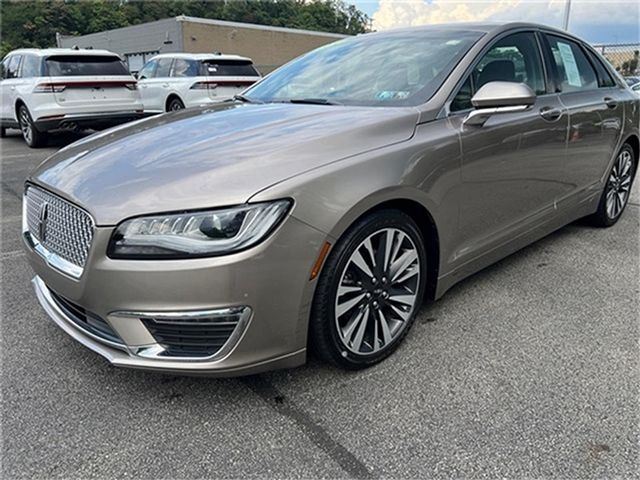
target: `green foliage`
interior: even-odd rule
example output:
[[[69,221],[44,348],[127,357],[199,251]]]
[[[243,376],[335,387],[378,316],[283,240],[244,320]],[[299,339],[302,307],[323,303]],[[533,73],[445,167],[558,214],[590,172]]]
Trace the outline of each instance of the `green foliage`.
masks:
[[[369,23],[368,17],[354,6],[345,4],[342,0],[150,0],[52,0],[30,1],[0,0],[1,31],[0,58],[13,49],[27,47],[54,47],[56,31],[63,35],[80,35],[182,15],[294,28],[349,34],[355,34],[367,31]]]

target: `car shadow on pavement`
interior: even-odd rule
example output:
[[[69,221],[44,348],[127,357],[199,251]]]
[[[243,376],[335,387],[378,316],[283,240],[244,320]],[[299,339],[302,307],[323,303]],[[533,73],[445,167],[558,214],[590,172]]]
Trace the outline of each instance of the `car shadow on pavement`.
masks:
[[[89,130],[84,130],[76,132],[67,131],[57,132],[49,134],[46,145],[43,145],[43,148],[62,148],[76,141],[96,132]],[[15,129],[8,129],[6,133],[6,137],[4,140],[13,144],[13,141],[24,143],[21,132]],[[34,151],[38,151],[40,149],[33,149]]]

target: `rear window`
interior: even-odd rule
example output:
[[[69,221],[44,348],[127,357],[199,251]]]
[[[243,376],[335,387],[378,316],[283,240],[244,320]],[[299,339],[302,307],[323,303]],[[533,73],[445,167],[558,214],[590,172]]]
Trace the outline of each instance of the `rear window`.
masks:
[[[202,75],[211,76],[259,76],[259,74],[250,61],[226,60],[221,60],[214,59],[210,60],[202,61]]]
[[[120,58],[113,56],[101,56],[77,55],[75,56],[55,56],[47,58],[46,63],[48,74],[50,76],[99,76],[122,75],[129,75],[127,68]]]

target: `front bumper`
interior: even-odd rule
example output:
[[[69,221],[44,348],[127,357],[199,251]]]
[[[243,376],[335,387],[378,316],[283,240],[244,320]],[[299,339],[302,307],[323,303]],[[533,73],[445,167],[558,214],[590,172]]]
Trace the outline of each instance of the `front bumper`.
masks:
[[[44,259],[26,243],[29,261],[37,275],[33,282],[38,300],[51,319],[70,336],[117,366],[187,374],[203,374],[213,376],[229,376],[251,374],[273,369],[294,367],[305,363],[308,320],[314,285],[309,279],[309,273],[326,235],[289,216],[270,238],[250,250],[222,257],[182,260],[145,261],[139,260],[114,260],[106,257],[106,247],[112,231],[112,227],[97,227],[87,263],[80,278],[74,279],[48,265]],[[239,305],[247,306],[250,312],[218,353],[208,358],[178,358],[157,356],[158,343],[135,315],[127,315],[122,312],[190,313],[206,310],[222,309]],[[104,319],[120,337],[121,342],[111,342],[79,327],[53,297],[61,296]]]
[[[100,129],[114,126],[139,119],[149,115],[140,110],[128,110],[108,112],[90,113],[77,113],[57,114],[49,116],[44,116],[34,120],[34,126],[39,131],[45,131],[62,129],[91,128]]]

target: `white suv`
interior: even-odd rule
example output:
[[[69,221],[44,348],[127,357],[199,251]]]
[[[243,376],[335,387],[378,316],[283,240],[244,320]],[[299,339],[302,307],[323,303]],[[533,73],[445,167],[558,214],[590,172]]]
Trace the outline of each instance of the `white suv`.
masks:
[[[210,54],[184,54],[175,53],[157,55],[148,61],[138,73],[138,84],[144,106],[145,113],[158,113],[182,109],[182,108],[226,100],[241,92],[260,79],[260,75],[253,65],[251,59],[234,55]]]
[[[10,52],[2,61],[2,79],[0,83],[0,92],[2,100],[0,126],[3,137],[7,128],[20,128],[27,144],[31,147],[38,147],[46,141],[47,132],[51,130],[107,127],[142,117],[143,109],[135,79],[129,72],[119,56],[111,52],[102,50],[56,49],[23,49]]]

